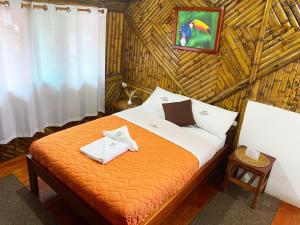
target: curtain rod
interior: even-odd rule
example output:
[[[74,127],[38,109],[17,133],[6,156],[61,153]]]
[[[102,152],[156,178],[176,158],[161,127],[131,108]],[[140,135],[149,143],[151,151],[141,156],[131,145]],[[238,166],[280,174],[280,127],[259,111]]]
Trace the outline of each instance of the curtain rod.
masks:
[[[56,7],[56,11],[64,11],[71,12],[71,8],[69,7],[62,7],[56,6],[55,9]]]
[[[86,12],[91,13],[91,9],[87,8],[77,8],[77,12]]]
[[[33,9],[43,9],[44,11],[48,10],[48,6],[46,5],[33,5]]]
[[[67,6],[66,7],[60,6],[56,6],[56,11],[60,11],[58,10],[64,11],[71,12],[71,8]],[[30,8],[32,2],[26,1],[22,1],[21,4],[21,8]],[[48,10],[48,6],[46,5],[37,5],[33,4],[33,9],[39,9]],[[91,13],[91,9],[87,8],[77,8],[78,13],[79,12],[81,11]],[[6,7],[9,7],[10,4],[9,1],[0,1],[0,5],[2,5]],[[105,9],[98,9],[98,12],[103,14],[104,12],[105,14]],[[63,5],[61,4],[53,4],[56,5]],[[52,4],[54,3],[50,3],[48,4]],[[37,3],[39,3],[38,1]]]
[[[67,6],[66,7],[60,6],[56,6],[56,11],[64,11],[71,12],[71,8]],[[41,9],[46,10],[48,9],[47,5],[33,5],[33,9]],[[89,8],[77,8],[77,12],[84,12],[91,13],[91,9]],[[105,10],[103,9],[98,9],[98,12],[103,14],[104,12],[105,14]],[[29,7],[30,5],[30,3],[27,3],[22,6],[23,7]]]
[[[26,2],[21,2],[21,8],[30,8],[31,4],[32,3]]]
[[[0,1],[0,5],[2,5],[6,7],[9,7],[9,1]]]

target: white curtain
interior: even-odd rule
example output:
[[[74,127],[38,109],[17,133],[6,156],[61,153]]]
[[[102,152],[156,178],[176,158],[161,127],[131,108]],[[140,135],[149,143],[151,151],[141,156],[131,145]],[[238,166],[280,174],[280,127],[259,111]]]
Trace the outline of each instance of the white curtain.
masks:
[[[22,8],[19,1],[11,1],[9,7],[0,7],[0,144],[6,143],[16,137],[31,136],[38,131],[42,131],[45,127],[55,125],[62,125],[68,122],[81,119],[86,116],[97,115],[98,111],[104,112],[105,106],[105,63],[106,9],[103,14],[96,8],[89,8],[90,12],[83,11],[78,12],[76,6],[69,6],[72,12],[62,11],[57,11],[55,5],[45,4],[39,5],[47,5],[48,10]]]

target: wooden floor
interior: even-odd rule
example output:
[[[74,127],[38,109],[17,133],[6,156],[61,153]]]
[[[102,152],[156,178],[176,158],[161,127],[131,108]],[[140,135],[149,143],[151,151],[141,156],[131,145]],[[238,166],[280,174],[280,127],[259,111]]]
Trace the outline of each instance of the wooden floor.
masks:
[[[215,195],[218,191],[217,185],[215,185],[213,181],[210,181],[202,184],[178,207],[172,215],[167,218],[163,225],[188,225],[192,220],[201,210]],[[85,225],[86,223],[61,199],[41,180],[39,180],[40,190],[40,199],[44,204],[48,210],[54,214],[62,225]],[[24,185],[28,187],[29,183],[25,156],[21,156],[17,158],[0,164],[0,178],[13,173]],[[272,225],[300,225],[300,209],[283,202],[281,204],[274,218]]]

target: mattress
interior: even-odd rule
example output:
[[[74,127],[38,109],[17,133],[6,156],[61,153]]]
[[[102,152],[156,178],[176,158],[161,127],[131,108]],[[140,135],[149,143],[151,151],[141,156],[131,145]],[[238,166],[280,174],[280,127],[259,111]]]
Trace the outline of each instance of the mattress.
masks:
[[[136,107],[114,114],[117,116],[124,119],[160,136],[169,141],[183,148],[187,151],[191,152],[199,161],[199,165],[203,165],[209,161],[215,154],[219,149],[220,142],[218,145],[215,145],[216,141],[210,136],[202,134],[202,136],[199,136],[199,132],[195,132],[196,129],[186,129],[164,119],[159,116],[148,111],[143,109],[143,107]]]
[[[197,140],[199,144],[199,138],[210,143],[213,147],[212,151],[215,153],[219,150],[223,148],[225,144],[227,137],[225,133],[223,136],[218,136],[208,131],[198,127],[195,125],[180,127],[174,124],[173,124],[171,136],[170,140],[176,144],[176,138],[171,138],[175,136],[174,133],[192,133],[197,135]],[[142,106],[139,106],[134,108],[120,112],[115,114],[116,115],[138,125],[150,130],[155,133],[155,129],[148,127],[143,126],[144,123],[152,120],[155,121],[159,120],[162,125],[169,121],[161,118],[160,114],[158,114],[153,111],[146,109]],[[207,162],[200,159],[202,157],[198,158],[202,165]],[[208,148],[205,153],[201,152],[201,154],[207,154]],[[206,158],[211,160],[211,156]],[[168,137],[164,136],[163,137],[168,139]],[[153,116],[149,116],[150,113]],[[185,149],[188,150],[190,149]]]
[[[33,158],[50,171],[56,177],[61,181],[112,224],[126,224],[133,225],[142,223],[147,217],[165,201],[176,194],[192,177],[199,169],[199,164],[202,165],[198,157],[195,156],[195,150],[189,151],[183,147],[184,143],[175,143],[167,137],[165,138],[150,130],[144,128],[130,121],[130,118],[125,119],[120,117],[123,115],[112,115],[58,132],[38,140],[33,143],[30,149]],[[102,137],[102,130],[112,130],[127,125],[132,138],[139,144],[139,152],[127,152],[105,165],[100,164],[90,159],[79,151],[80,147],[88,144]],[[203,140],[203,146],[199,145],[199,151],[203,154],[208,150],[209,155],[213,155],[216,147]],[[171,124],[165,123],[164,130],[169,131]],[[197,138],[187,132],[189,138]],[[158,128],[154,126],[154,130]]]

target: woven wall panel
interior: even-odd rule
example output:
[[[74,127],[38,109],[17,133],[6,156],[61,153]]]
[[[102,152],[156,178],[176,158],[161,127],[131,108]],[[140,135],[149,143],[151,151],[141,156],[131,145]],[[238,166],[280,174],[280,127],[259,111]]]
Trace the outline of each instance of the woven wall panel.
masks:
[[[110,10],[107,14],[107,37],[106,43],[107,41],[106,56],[106,74],[109,75],[114,75],[119,74],[121,73],[122,65],[122,49],[123,43],[124,21],[124,13],[118,12],[110,12]]]
[[[299,25],[300,19],[299,2],[295,1],[274,0],[272,8],[269,19],[269,26],[267,30],[266,41],[265,39],[264,48],[261,57],[260,70],[270,65],[280,58],[288,58],[290,54],[294,52],[299,50],[300,44],[300,36]]]
[[[286,109],[291,111],[300,112],[300,86],[299,88],[300,80],[300,61],[298,60],[295,62],[287,65],[276,71],[256,82],[259,87],[255,97],[256,101],[269,104]]]
[[[106,114],[110,114],[113,110],[112,108],[112,104],[117,101],[120,97],[121,93],[121,88],[122,76],[114,76],[110,78],[107,78],[106,85],[106,94],[105,98],[106,110]]]
[[[144,42],[137,35],[130,25],[131,24],[126,23],[125,35],[126,39],[124,62],[125,68],[126,80],[133,82],[137,84],[147,84],[145,87],[152,89],[152,90],[158,85],[168,88],[170,90],[177,92],[178,90],[176,86],[168,76],[162,67],[152,55],[146,47]]]
[[[144,0],[131,3],[126,20],[132,22],[126,23],[125,42],[126,50],[125,79],[142,89],[153,90],[156,84],[174,91],[183,91],[189,96],[215,104],[233,110],[242,111],[248,98],[298,112],[300,111],[299,94],[298,60],[300,56],[300,6],[298,1],[291,0],[176,0]],[[205,7],[225,7],[224,21],[220,43],[220,53],[216,55],[183,51],[172,49],[173,15],[172,9],[176,6]],[[145,99],[148,93],[142,93],[142,99]],[[153,70],[158,64],[159,70]]]
[[[220,107],[228,109],[232,111],[241,111],[242,109],[242,104],[241,104],[246,97],[246,90],[243,90],[239,91],[227,98],[217,103],[216,105]]]

